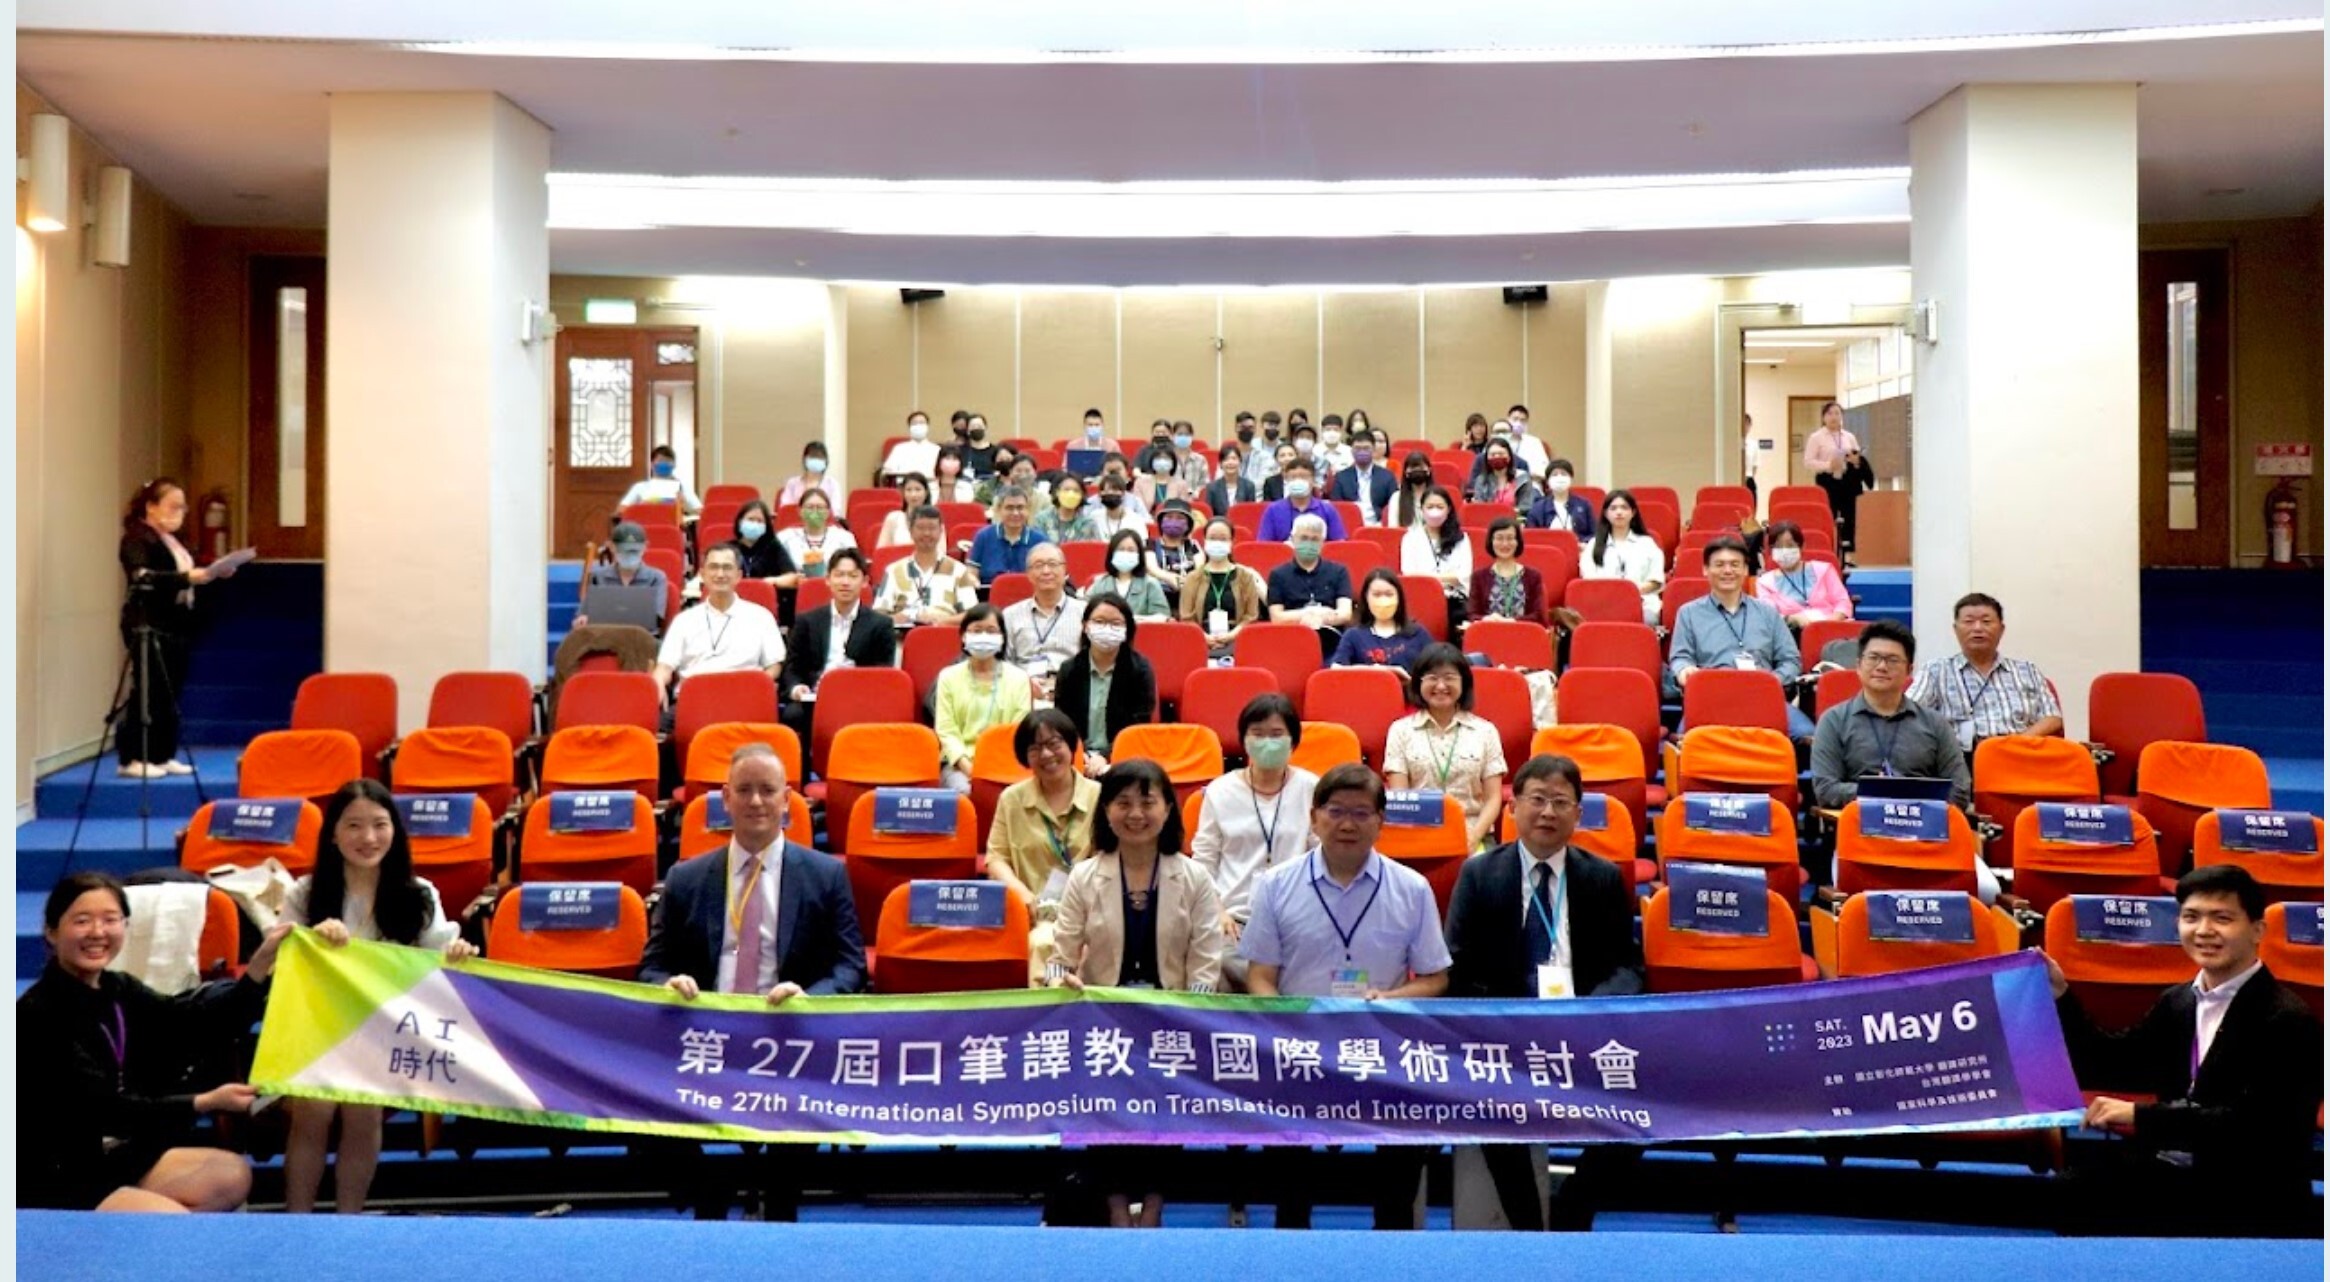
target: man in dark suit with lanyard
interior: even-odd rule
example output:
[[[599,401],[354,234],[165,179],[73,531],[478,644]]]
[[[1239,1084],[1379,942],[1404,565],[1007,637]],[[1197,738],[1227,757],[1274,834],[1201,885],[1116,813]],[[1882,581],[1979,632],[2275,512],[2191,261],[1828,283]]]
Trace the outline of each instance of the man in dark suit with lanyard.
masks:
[[[830,603],[802,613],[793,626],[777,687],[785,702],[779,717],[805,743],[810,741],[817,686],[827,672],[843,665],[866,668],[896,666],[898,639],[895,623],[863,601],[870,570],[864,552],[854,549],[839,549],[828,558],[826,578],[833,595]]]
[[[674,865],[656,911],[638,975],[641,982],[662,984],[691,1002],[704,990],[763,993],[772,1007],[801,996],[848,995],[866,987],[865,957],[851,891],[842,861],[783,839],[789,794],[783,765],[769,745],[747,743],[733,756],[723,792],[734,827],[728,849]],[[719,1186],[696,1144],[656,1146],[681,1167],[699,1218],[724,1218],[735,1185]],[[798,1193],[771,1180],[765,1190],[772,1219],[792,1219]]]
[[[1552,998],[1633,994],[1643,991],[1643,962],[1633,929],[1633,910],[1620,872],[1605,860],[1571,846],[1583,794],[1581,769],[1567,757],[1541,753],[1524,764],[1512,779],[1518,839],[1465,862],[1449,906],[1447,937],[1452,957],[1449,997]],[[1482,1150],[1509,1223],[1518,1230],[1547,1227],[1537,1199],[1536,1163],[1543,1163],[1545,1149],[1537,1145],[1485,1145]],[[1590,1228],[1595,1208],[1584,1199],[1609,1165],[1625,1159],[1622,1151],[1589,1146],[1576,1174],[1565,1182],[1555,1205],[1555,1227]]]

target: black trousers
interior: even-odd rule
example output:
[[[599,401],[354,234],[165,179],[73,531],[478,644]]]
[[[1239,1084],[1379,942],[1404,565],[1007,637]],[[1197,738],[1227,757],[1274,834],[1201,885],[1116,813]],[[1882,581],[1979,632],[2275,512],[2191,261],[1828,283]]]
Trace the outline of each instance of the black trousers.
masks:
[[[1377,1230],[1405,1230],[1415,1228],[1414,1204],[1418,1182],[1434,1149],[1414,1146],[1377,1146],[1372,1154],[1340,1154],[1334,1151],[1317,1152],[1303,1147],[1269,1149],[1277,1187],[1295,1192],[1294,1198],[1282,1196],[1275,1206],[1275,1226],[1284,1229],[1310,1229],[1315,1198],[1302,1195],[1316,1189],[1329,1172],[1347,1163],[1364,1163],[1363,1179]]]
[[[788,1145],[743,1144],[740,1166],[713,1158],[699,1142],[663,1137],[643,1137],[632,1142],[633,1159],[649,1167],[652,1180],[670,1188],[675,1202],[684,1209],[692,1208],[697,1219],[725,1219],[736,1202],[740,1187],[746,1193],[748,1210],[755,1195],[760,1201],[764,1220],[789,1223],[798,1219],[799,1188]]]
[[[2284,1190],[2262,1191],[2252,1187],[2233,1187],[2164,1161],[2150,1150],[2127,1142],[2113,1142],[2100,1155],[2078,1158],[2061,1182],[2057,1228],[2064,1236],[2233,1237],[2317,1237],[2321,1231],[2321,1205],[2304,1185],[2292,1180]]]
[[[1826,492],[1835,521],[1838,548],[1841,553],[1854,548],[1854,531],[1858,500],[1863,489],[1862,477],[1849,468],[1845,476],[1839,477],[1823,472],[1815,476],[1815,483]]]
[[[138,761],[158,763],[174,759],[180,749],[180,718],[178,700],[183,690],[189,657],[189,640],[179,633],[150,628],[144,635],[145,655],[138,653],[142,638],[136,630],[125,628],[123,632],[129,663],[126,703],[116,729],[117,760],[125,765]]]

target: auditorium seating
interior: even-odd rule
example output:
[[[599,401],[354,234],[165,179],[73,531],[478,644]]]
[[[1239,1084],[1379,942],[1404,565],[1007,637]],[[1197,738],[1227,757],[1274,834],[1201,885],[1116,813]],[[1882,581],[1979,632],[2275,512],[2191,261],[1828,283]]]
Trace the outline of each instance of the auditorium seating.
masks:
[[[2244,868],[2258,881],[2272,900],[2323,900],[2324,823],[2319,817],[2310,820],[2310,848],[2289,853],[2257,851],[2239,848],[2240,837],[2235,836],[2233,845],[2227,845],[2223,813],[2213,810],[2198,817],[2192,832],[2192,863],[2195,868],[2227,863]]]
[[[1175,620],[1160,622],[1143,622],[1134,636],[1134,650],[1150,663],[1165,717],[1181,717],[1186,682],[1190,675],[1207,666],[1208,650],[1204,629],[1198,624]]]
[[[1271,670],[1257,666],[1201,667],[1188,674],[1177,719],[1188,724],[1201,725],[1213,730],[1224,749],[1242,759],[1245,750],[1236,725],[1243,710],[1254,698],[1264,694],[1281,692],[1278,678]],[[1313,642],[1311,653],[1315,656],[1317,647]]]
[[[2280,982],[2290,987],[2307,1005],[2317,1019],[2322,1019],[2324,1010],[2324,973],[2323,944],[2301,943],[2292,938],[2292,918],[2300,913],[2312,914],[2314,934],[2320,936],[2322,904],[2318,902],[2278,902],[2268,906],[2260,955],[2266,966]]]
[[[940,744],[934,730],[910,721],[864,721],[842,727],[834,737],[822,784],[830,853],[846,856],[854,826],[851,820],[858,798],[879,787],[937,787],[940,781]],[[826,679],[843,673],[870,670],[838,669]]]
[[[1423,874],[1434,890],[1440,916],[1444,921],[1459,873],[1469,853],[1464,813],[1457,799],[1443,793],[1440,820],[1433,826],[1408,826],[1385,820],[1377,840],[1377,852]]]
[[[303,797],[322,807],[346,782],[369,775],[359,742],[352,733],[338,729],[268,731],[251,740],[238,763],[238,795],[245,797]]]
[[[2138,812],[2119,806],[2131,819],[2131,840],[2125,843],[2048,841],[2041,833],[2041,810],[2035,804],[2018,813],[2012,833],[2014,893],[2036,911],[2046,912],[2057,902],[2073,895],[2152,896],[2172,890],[2174,881],[2160,876],[2161,862],[2151,824]]]
[[[1406,687],[1398,675],[1386,669],[1367,667],[1340,667],[1313,672],[1306,681],[1306,698],[1298,703],[1298,708],[1307,707],[1350,728],[1357,738],[1364,760],[1373,768],[1381,770],[1391,726],[1415,710],[1408,704]]]
[[[1002,792],[1011,785],[1032,776],[1032,769],[1018,760],[1016,753],[1017,725],[997,725],[983,731],[974,745],[970,793],[977,819],[980,850],[986,849]]]
[[[1848,895],[1873,890],[1929,890],[1974,893],[1978,887],[1975,866],[1980,856],[1977,838],[1963,812],[1953,805],[1935,807],[1944,815],[1946,835],[1939,841],[1874,835],[1870,831],[1868,808],[1885,804],[1857,799],[1844,806],[1834,829],[1838,890]]]
[[[580,672],[563,683],[551,724],[552,731],[578,726],[633,725],[654,733],[660,726],[662,698],[652,674],[643,672]]]
[[[1769,835],[1722,831],[1690,826],[1687,805],[1679,798],[1662,810],[1654,823],[1661,880],[1671,880],[1668,869],[1677,861],[1726,864],[1758,868],[1764,872],[1769,888],[1792,906],[1799,901],[1805,880],[1797,846],[1797,828],[1792,808],[1771,805]]]
[[[1211,727],[1191,724],[1149,724],[1126,727],[1111,743],[1111,758],[1118,760],[1150,760],[1163,769],[1181,797],[1191,796],[1225,772],[1222,741]]]
[[[1833,918],[1835,977],[1859,978],[2000,956],[2020,948],[2019,926],[2004,909],[1984,906],[1965,892],[1952,892],[1966,901],[1975,937],[1970,941],[1934,941],[1879,938],[1870,935],[1868,894],[1855,894],[1840,904]],[[1822,927],[1815,924],[1816,956]],[[1816,924],[1826,914],[1816,914]]]
[[[650,803],[660,796],[659,749],[652,734],[634,725],[582,725],[556,731],[545,746],[542,768],[542,789],[545,793],[559,791],[634,791]]]
[[[1303,721],[1300,741],[1290,757],[1290,765],[1321,775],[1338,764],[1364,762],[1364,750],[1356,733],[1348,725],[1330,721]]]
[[[322,809],[313,802],[299,798],[300,811],[290,841],[282,844],[212,835],[212,825],[222,808],[232,808],[234,799],[203,803],[189,821],[181,843],[179,866],[187,872],[205,874],[218,867],[256,867],[273,858],[294,878],[312,872],[322,832]],[[263,799],[246,796],[245,800]]]
[[[2045,915],[2044,946],[2047,955],[2058,965],[2085,1011],[2099,1027],[2112,1032],[2133,1027],[2150,1010],[2165,987],[2192,981],[2195,966],[2176,942],[2145,944],[2080,940],[2076,926],[2076,899],[2065,898],[2050,906]],[[2173,920],[2175,911],[2173,899],[2157,899],[2157,909]],[[2090,1089],[2114,1083],[2082,1081],[2081,1085]]]
[[[496,817],[509,811],[517,791],[511,743],[500,730],[486,726],[429,727],[409,734],[398,744],[391,760],[391,790],[398,793],[438,793],[463,792],[476,794]]]
[[[713,798],[721,789],[716,786],[693,794],[685,803],[677,832],[676,854],[683,860],[724,848],[732,838],[733,826],[725,822],[715,828],[711,821]],[[797,789],[787,789],[788,812],[783,834],[785,839],[815,849],[814,816],[805,795]]]
[[[301,681],[292,708],[290,728],[294,730],[342,729],[351,733],[357,740],[366,777],[386,779],[382,755],[397,738],[398,691],[394,677],[378,673],[318,673]]]
[[[470,815],[467,835],[433,835],[411,833],[409,843],[414,872],[431,883],[438,894],[443,912],[448,919],[459,919],[466,907],[484,891],[493,876],[497,839],[496,814],[482,797],[455,793],[452,804],[466,806]]]
[[[1232,646],[1235,666],[1268,670],[1276,679],[1279,691],[1292,701],[1300,715],[1305,707],[1307,682],[1312,674],[1322,669],[1322,655],[1317,633],[1300,623],[1257,621],[1240,630]]]
[[[2143,748],[2155,741],[2207,742],[2207,725],[2198,688],[2187,677],[2166,673],[2105,673],[2091,681],[2089,700],[2089,738],[2109,750],[2112,758],[2099,767],[2103,792],[2110,797],[2134,797],[2137,766]]]
[[[1670,796],[1698,792],[1761,792],[1773,798],[1780,808],[1794,814],[1800,807],[1800,786],[1793,747],[1781,732],[1764,727],[1711,724],[1692,727],[1675,750],[1666,772]]]
[[[978,876],[981,845],[975,808],[967,795],[950,798],[955,816],[951,832],[926,834],[881,831],[876,819],[885,787],[860,792],[853,800],[846,822],[848,837],[840,846],[860,925],[881,922],[884,902],[893,889],[915,880],[960,880]],[[879,936],[866,940],[869,950],[879,951]]]
[[[2188,865],[2194,827],[2203,815],[2216,808],[2264,809],[2272,806],[2271,787],[2263,762],[2253,751],[2229,745],[2162,740],[2147,744],[2141,751],[2135,779],[2137,808],[2151,821],[2158,835],[2163,876],[2175,876]]]
[[[1760,935],[1736,935],[1675,930],[1671,925],[1671,889],[1661,886],[1642,908],[1642,939],[1649,992],[1670,993],[1763,987],[1802,982],[1813,962],[1800,953],[1790,902],[1776,891],[1767,891],[1767,933]]]
[[[1976,746],[1972,762],[1973,800],[1976,813],[1999,827],[2001,835],[1989,843],[1986,853],[1994,866],[2011,866],[2013,848],[2011,839],[2019,814],[2034,801],[2099,802],[2102,794],[2093,756],[2081,745],[2059,737],[2004,735],[1988,738]]]
[[[456,726],[486,726],[501,731],[513,746],[525,743],[537,732],[532,681],[517,672],[466,671],[447,673],[434,683],[426,722],[429,728]]]
[[[642,896],[630,885],[618,887],[618,920],[611,929],[526,931],[522,925],[522,900],[528,892],[540,894],[556,883],[513,887],[504,892],[495,908],[486,941],[485,956],[499,962],[610,979],[630,980],[636,977],[648,936],[648,917]]]
[[[657,833],[652,809],[645,796],[631,796],[629,824],[616,831],[561,832],[553,829],[554,794],[547,793],[527,807],[517,863],[518,881],[618,881],[644,896],[657,881]]]
[[[681,782],[672,799],[684,805],[694,795],[724,786],[735,751],[748,744],[765,744],[775,753],[793,790],[799,792],[804,777],[802,753],[798,737],[790,727],[771,721],[723,721],[704,726],[692,739],[683,758]]]
[[[763,670],[704,673],[680,682],[671,735],[676,757],[685,762],[694,739],[705,727],[723,722],[776,723],[778,696],[774,680]],[[787,776],[798,783],[798,776]]]
[[[1026,904],[1017,895],[1001,894],[1004,912],[1001,927],[921,927],[909,925],[910,883],[893,887],[883,900],[874,935],[880,942],[878,962],[873,979],[873,990],[884,994],[905,995],[951,992],[1016,990],[1027,987],[1029,966],[1029,918]]]

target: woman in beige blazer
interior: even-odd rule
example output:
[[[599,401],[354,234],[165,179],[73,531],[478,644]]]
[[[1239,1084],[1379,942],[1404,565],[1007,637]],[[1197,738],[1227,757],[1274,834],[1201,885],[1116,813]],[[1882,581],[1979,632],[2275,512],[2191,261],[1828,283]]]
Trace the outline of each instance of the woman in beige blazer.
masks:
[[[1165,771],[1151,760],[1118,761],[1103,774],[1092,829],[1092,855],[1071,871],[1057,914],[1049,973],[1054,982],[1073,988],[1092,986],[1169,989],[1201,993],[1216,991],[1226,950],[1218,898],[1208,873],[1188,857],[1177,796]],[[1130,1184],[1135,1170],[1157,1170],[1137,1149],[1125,1153],[1093,1149],[1109,1198],[1112,1226],[1135,1227]],[[1163,1196],[1151,1187],[1141,1197],[1138,1227],[1160,1226]]]

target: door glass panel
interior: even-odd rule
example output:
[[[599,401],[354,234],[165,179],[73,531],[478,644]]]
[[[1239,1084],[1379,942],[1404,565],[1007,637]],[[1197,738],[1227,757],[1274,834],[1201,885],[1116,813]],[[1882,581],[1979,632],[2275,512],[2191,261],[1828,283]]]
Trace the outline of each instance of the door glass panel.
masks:
[[[625,358],[572,357],[569,361],[570,429],[570,468],[633,468],[633,362]]]
[[[2198,385],[2199,379],[2198,286],[2196,282],[2177,282],[2167,285],[2167,466],[2167,527],[2174,530],[2198,529],[2198,481],[2201,446],[2198,416]]]
[[[307,291],[297,286],[277,290],[275,323],[277,343],[276,400],[278,450],[277,525],[288,529],[306,526],[308,403]]]

